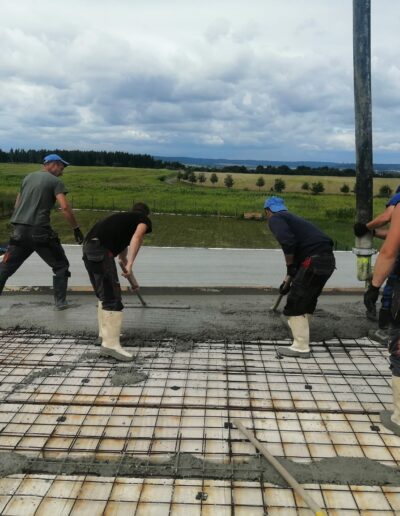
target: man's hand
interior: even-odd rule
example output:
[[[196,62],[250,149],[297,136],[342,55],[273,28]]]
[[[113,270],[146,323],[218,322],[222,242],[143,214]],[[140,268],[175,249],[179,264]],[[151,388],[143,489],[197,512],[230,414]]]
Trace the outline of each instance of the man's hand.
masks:
[[[368,233],[369,231],[366,224],[358,222],[354,224],[354,233],[356,237],[362,237]]]
[[[76,242],[80,245],[82,244],[84,240],[84,236],[79,227],[75,227],[73,231],[74,231],[74,235]]]
[[[279,288],[279,292],[281,295],[285,295],[289,293],[291,286],[291,279],[293,279],[289,276],[287,276],[280,286]]]
[[[376,303],[378,299],[379,295],[379,287],[377,287],[371,284],[366,292],[365,291],[364,298],[364,304],[367,310],[367,314],[376,316]]]
[[[296,265],[292,264],[288,265],[287,266],[287,276],[291,277],[289,278],[293,278],[295,277],[297,272],[297,268]]]

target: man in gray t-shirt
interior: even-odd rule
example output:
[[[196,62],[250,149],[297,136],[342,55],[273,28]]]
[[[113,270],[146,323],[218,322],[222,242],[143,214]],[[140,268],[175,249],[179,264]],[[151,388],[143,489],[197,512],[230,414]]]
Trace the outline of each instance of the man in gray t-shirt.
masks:
[[[53,269],[54,276],[53,281],[55,304],[56,310],[63,310],[69,306],[66,300],[66,295],[69,273],[69,263],[57,235],[50,226],[50,212],[57,201],[64,216],[73,229],[76,241],[81,244],[83,240],[83,235],[80,230],[73,212],[66,198],[67,189],[59,178],[68,163],[56,154],[50,154],[44,158],[43,170],[29,174],[24,179],[15,204],[15,208],[11,220],[13,229],[7,250],[0,265],[0,295],[7,280],[34,251]]]

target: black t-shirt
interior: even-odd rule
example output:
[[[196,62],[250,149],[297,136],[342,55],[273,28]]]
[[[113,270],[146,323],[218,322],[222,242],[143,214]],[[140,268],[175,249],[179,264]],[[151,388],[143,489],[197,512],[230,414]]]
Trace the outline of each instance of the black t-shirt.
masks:
[[[329,252],[333,250],[333,242],[331,238],[310,222],[287,211],[282,211],[274,214],[268,221],[269,227],[281,246],[285,254],[294,255],[294,259],[295,263],[299,263],[309,256],[323,252]]]
[[[145,215],[140,212],[127,212],[114,214],[96,223],[89,232],[84,240],[88,241],[94,238],[98,238],[103,247],[111,251],[115,257],[124,250],[129,244],[132,237],[135,232],[138,225],[142,223],[147,224],[147,229],[146,234],[152,232],[152,224],[150,219]]]

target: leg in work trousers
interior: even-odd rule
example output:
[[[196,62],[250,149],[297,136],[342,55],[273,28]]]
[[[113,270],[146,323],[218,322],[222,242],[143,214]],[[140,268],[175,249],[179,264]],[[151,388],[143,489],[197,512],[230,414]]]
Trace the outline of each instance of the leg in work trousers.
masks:
[[[302,262],[297,273],[292,282],[291,288],[288,295],[286,305],[283,311],[284,315],[291,317],[314,313],[317,304],[318,298],[321,293],[323,288],[335,269],[335,259],[333,253],[325,253],[327,254],[316,255],[308,258]]]
[[[122,311],[123,309],[120,284],[114,258],[111,252],[103,248],[100,244],[98,240],[91,240],[84,243],[83,250],[83,261],[88,272],[91,283],[97,297],[102,303],[103,310],[112,311]]]
[[[381,308],[379,312],[378,323],[379,321],[379,328],[385,328],[396,323],[395,319],[392,315],[392,304],[393,300],[394,292],[396,285],[400,280],[400,253],[396,260],[395,265],[387,280],[382,294],[381,301]],[[396,326],[400,326],[397,323]]]
[[[51,267],[55,276],[64,277],[70,277],[69,266],[69,262],[62,247],[59,239],[56,233],[49,228],[33,228],[32,226],[14,225],[13,232],[6,252],[0,265],[0,295],[9,277],[13,275],[30,255],[35,252]]]

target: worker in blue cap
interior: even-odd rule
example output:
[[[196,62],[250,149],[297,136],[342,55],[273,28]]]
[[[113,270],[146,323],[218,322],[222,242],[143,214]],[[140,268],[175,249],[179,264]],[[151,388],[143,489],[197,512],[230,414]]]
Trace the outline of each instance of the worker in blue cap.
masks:
[[[55,310],[63,310],[70,307],[66,300],[67,286],[70,275],[69,268],[69,263],[57,234],[52,229],[50,223],[50,212],[57,201],[63,215],[72,228],[77,243],[81,244],[84,238],[73,212],[66,198],[67,191],[63,183],[59,178],[69,163],[56,154],[50,154],[43,159],[43,169],[27,175],[22,182],[21,188],[16,200],[14,211],[11,218],[12,232],[7,249],[0,264],[0,295],[8,278],[13,275],[29,256],[35,251],[52,269],[54,274],[53,279]]]
[[[323,288],[335,269],[335,262],[332,239],[310,222],[289,212],[282,198],[274,196],[267,199],[263,205],[270,229],[281,246],[284,253],[287,270],[286,275],[279,289],[280,293],[284,295],[288,294],[286,305],[283,312],[288,318],[288,324],[292,332],[293,342],[290,347],[278,347],[277,351],[280,356],[310,358],[310,338],[309,321],[316,308],[318,298]]]

